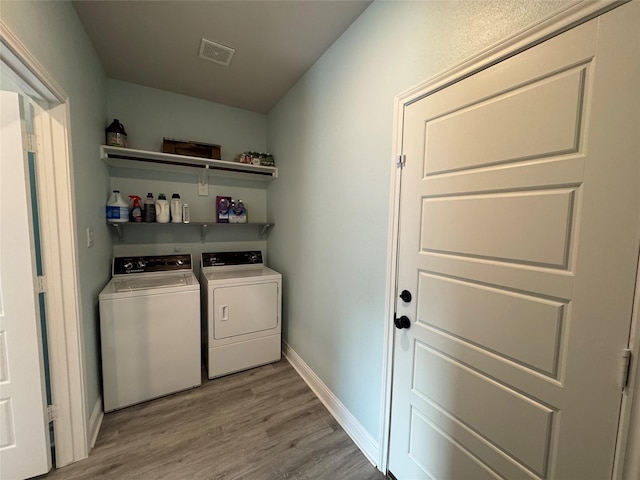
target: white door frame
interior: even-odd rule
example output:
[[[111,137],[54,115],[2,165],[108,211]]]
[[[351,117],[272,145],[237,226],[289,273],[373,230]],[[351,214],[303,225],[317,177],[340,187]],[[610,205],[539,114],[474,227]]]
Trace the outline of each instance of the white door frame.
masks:
[[[604,13],[627,2],[610,0],[580,0],[560,11],[501,41],[482,50],[472,57],[446,71],[411,88],[395,97],[394,106],[389,221],[388,232],[387,271],[384,338],[382,392],[378,468],[383,472],[387,472],[388,462],[391,418],[391,394],[393,371],[395,294],[397,287],[397,267],[400,197],[400,184],[401,170],[398,166],[399,157],[402,153],[403,112],[406,106],[477,72]],[[640,471],[639,459],[630,459],[625,476],[625,452],[640,451],[640,371],[631,380],[623,396],[613,476],[613,480],[631,479],[631,473]],[[636,290],[632,322],[630,346],[632,353],[631,373],[636,372],[640,365],[638,358],[640,354],[640,296]],[[636,284],[640,287],[640,276]]]
[[[39,170],[38,187],[40,200],[39,205],[44,269],[47,281],[46,304],[49,354],[52,396],[54,404],[54,430],[56,467],[60,467],[87,457],[89,449],[85,408],[84,354],[79,297],[80,288],[78,278],[74,191],[69,123],[69,97],[21,42],[0,19],[0,57],[23,81],[33,98],[40,98],[48,104],[35,121],[38,131],[38,154],[44,161],[38,161]]]

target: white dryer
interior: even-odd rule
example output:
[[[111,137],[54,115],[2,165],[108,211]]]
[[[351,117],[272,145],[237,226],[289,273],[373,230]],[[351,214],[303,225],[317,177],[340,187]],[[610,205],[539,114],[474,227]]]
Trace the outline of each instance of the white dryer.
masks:
[[[281,274],[265,266],[261,251],[243,251],[241,252],[224,252],[202,253],[201,265],[202,315],[205,328],[206,343],[204,353],[209,378],[214,378],[277,361],[281,359],[281,315],[282,279]]]
[[[169,255],[163,256],[117,257],[113,261],[113,277],[99,295],[104,408],[107,412],[200,385],[201,381],[200,324],[200,289],[198,281],[193,273],[191,255]]]

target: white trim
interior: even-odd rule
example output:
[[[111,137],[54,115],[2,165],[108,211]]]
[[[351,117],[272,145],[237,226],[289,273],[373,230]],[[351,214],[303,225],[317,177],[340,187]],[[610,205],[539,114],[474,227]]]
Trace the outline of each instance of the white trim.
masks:
[[[40,220],[42,238],[44,267],[49,279],[49,290],[46,297],[50,368],[53,400],[59,413],[54,428],[56,451],[56,466],[60,467],[88,456],[88,448],[85,406],[83,341],[79,298],[79,292],[73,178],[70,148],[68,96],[19,39],[0,19],[0,37],[2,44],[2,59],[10,58],[11,65],[26,83],[31,85],[49,104],[38,103],[47,111],[38,119],[42,152],[38,155],[41,177],[38,181],[41,213]]]
[[[34,124],[38,140],[38,145],[36,158],[38,173],[37,177],[39,202],[39,213],[41,230],[43,263],[47,274],[49,286],[46,296],[46,311],[52,395],[52,399],[59,413],[54,424],[54,432],[56,448],[56,464],[64,465],[73,461],[73,430],[70,415],[70,390],[66,351],[66,338],[64,334],[64,303],[62,299],[62,280],[59,262],[60,240],[57,231],[57,207],[48,200],[55,197],[55,174],[52,161],[44,160],[52,158],[51,123],[49,113],[36,108]]]
[[[614,462],[613,480],[636,480],[640,478],[640,365],[639,357],[640,353],[640,257],[636,273],[636,282],[629,347],[632,353],[628,385],[623,394],[623,400],[620,414],[618,436],[616,446],[616,456]]]
[[[83,330],[80,304],[81,286],[79,281],[76,225],[75,218],[75,192],[72,167],[72,155],[68,146],[72,144],[70,131],[67,127],[70,117],[69,101],[50,110],[53,121],[51,137],[59,141],[54,141],[53,160],[55,167],[56,200],[58,209],[57,230],[59,241],[59,258],[63,289],[63,298],[65,316],[63,320],[66,350],[66,372],[69,377],[69,397],[72,416],[74,462],[87,457],[89,453],[85,388]]]
[[[427,95],[444,88],[522,51],[602,14],[631,0],[579,0],[564,9],[544,18],[524,29],[493,44],[478,52],[472,57],[449,69],[406,90],[396,97],[403,107]]]
[[[8,27],[0,18],[0,37],[2,40],[2,45],[9,50],[1,52],[2,59],[30,86],[45,100],[55,103],[56,101],[62,103],[66,101],[68,97],[64,91],[55,80],[41,65],[20,40]]]
[[[449,69],[406,90],[395,97],[392,164],[402,151],[403,112],[406,106],[535,45],[609,11],[629,1],[603,0],[581,0],[480,51],[472,57]],[[386,472],[387,468],[390,437],[394,339],[394,322],[387,321],[384,328],[383,387],[382,418],[381,424],[385,426],[380,434],[381,449],[381,471]],[[387,297],[385,306],[388,314],[393,315],[397,285],[397,264],[395,260],[397,249],[400,184],[397,171],[391,177],[389,224],[393,230],[389,232],[388,240]],[[621,438],[630,430],[640,431],[640,387],[636,387],[634,393],[623,397],[621,422],[632,420],[634,424],[630,427],[623,427],[619,432],[618,447],[623,446],[626,438]],[[634,373],[640,366],[640,328],[636,304],[634,324],[631,335],[635,340],[631,368]],[[623,476],[624,451],[614,461],[615,480],[632,480],[629,475]],[[640,451],[640,433],[631,438],[625,447],[627,452]],[[631,417],[631,396],[633,396],[635,415]],[[631,385],[629,391],[635,386]]]
[[[298,373],[305,382],[363,453],[368,460],[376,467],[379,454],[379,447],[375,440],[323,382],[294,350],[285,342],[283,342],[283,354],[292,366]]]
[[[102,406],[102,396],[99,396],[95,404],[90,417],[89,422],[89,437],[90,441],[89,445],[91,450],[94,447],[101,427],[102,422],[104,418],[104,414]]]
[[[401,104],[397,96],[394,101],[394,112],[393,125],[397,127],[393,131],[392,146],[390,182],[391,195],[389,212],[387,245],[389,245],[387,254],[385,314],[385,325],[383,337],[383,372],[381,384],[381,414],[379,442],[380,448],[378,464],[381,471],[386,472],[388,467],[389,437],[391,422],[391,394],[393,367],[394,318],[396,305],[397,273],[396,263],[398,247],[401,169],[397,166],[398,152],[402,152],[402,112],[404,108]]]

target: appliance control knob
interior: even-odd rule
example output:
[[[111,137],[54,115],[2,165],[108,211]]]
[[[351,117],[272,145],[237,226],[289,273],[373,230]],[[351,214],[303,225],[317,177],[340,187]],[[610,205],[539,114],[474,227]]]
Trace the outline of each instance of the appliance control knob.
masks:
[[[146,266],[146,262],[142,260],[138,260],[137,263],[137,267],[140,268],[144,268]]]
[[[124,266],[125,270],[128,270],[132,268],[133,266],[133,262],[129,261],[128,261],[124,263]]]
[[[182,266],[184,263],[185,262],[181,259],[177,259],[176,262],[176,263],[178,266]]]

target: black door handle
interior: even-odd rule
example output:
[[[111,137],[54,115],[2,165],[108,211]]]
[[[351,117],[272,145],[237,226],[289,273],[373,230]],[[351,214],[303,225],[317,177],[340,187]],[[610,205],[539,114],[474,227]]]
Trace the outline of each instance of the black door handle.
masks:
[[[402,316],[398,318],[396,317],[394,321],[396,328],[401,329],[407,328],[407,330],[410,326],[410,321],[408,317],[403,315],[404,316]]]
[[[403,301],[403,302],[407,303],[411,302],[412,298],[412,297],[411,293],[407,290],[403,290],[399,296]]]

